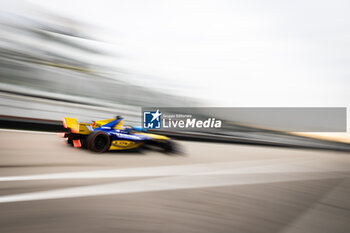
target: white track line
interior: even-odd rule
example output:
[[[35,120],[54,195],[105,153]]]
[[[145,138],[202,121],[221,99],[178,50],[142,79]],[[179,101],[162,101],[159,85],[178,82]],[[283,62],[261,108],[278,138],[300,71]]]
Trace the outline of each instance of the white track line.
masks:
[[[13,132],[26,133],[30,133],[45,134],[58,134],[55,132],[50,132],[38,131],[28,130],[24,130],[8,129],[0,129],[0,131],[7,132]]]
[[[104,170],[76,172],[60,173],[42,174],[18,176],[10,176],[0,177],[0,182],[21,181],[49,180],[72,179],[90,179],[113,178],[140,177],[172,176],[185,175],[208,174],[206,175],[235,174],[262,173],[275,173],[298,172],[314,172],[318,171],[329,172],[340,172],[347,171],[347,169],[340,170],[331,166],[326,166],[322,169],[312,166],[313,160],[308,160],[304,158],[290,160],[288,159],[279,159],[263,160],[265,165],[261,165],[261,160],[246,161],[240,162],[211,163],[205,164],[178,165],[170,166],[146,167]]]
[[[238,176],[226,175],[212,175],[180,176],[160,178],[123,182],[109,184],[85,186],[79,187],[53,190],[20,194],[10,195],[0,197],[0,203],[6,203],[26,201],[45,200],[54,199],[71,198],[121,194],[147,192],[162,191],[203,188],[216,187],[220,187],[236,185],[261,184],[268,183],[309,180],[315,180],[331,178],[343,178],[342,175],[331,173],[310,173],[307,175],[300,173],[295,174],[291,173],[286,173],[284,174],[279,174],[251,175],[247,174]]]
[[[0,177],[0,182],[15,181],[28,181],[43,180],[66,179],[81,179],[114,178],[130,177],[149,178],[140,180],[117,182],[110,184],[94,185],[79,187],[10,195],[0,196],[0,203],[66,198],[132,193],[186,189],[190,189],[250,184],[255,184],[281,182],[304,180],[313,180],[331,178],[343,178],[349,176],[348,166],[341,167],[330,164],[326,159],[318,158],[318,162],[315,166],[314,158],[301,157],[290,159],[277,159],[219,163],[198,164],[167,166],[134,168],[80,172],[32,175],[24,176]],[[155,176],[159,178],[150,178]]]

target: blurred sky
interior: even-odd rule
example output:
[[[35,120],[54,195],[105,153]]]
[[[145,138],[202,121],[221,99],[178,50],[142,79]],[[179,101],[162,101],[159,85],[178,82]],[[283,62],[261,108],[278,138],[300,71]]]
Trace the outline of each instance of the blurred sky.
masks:
[[[136,74],[138,84],[178,94],[202,99],[209,106],[350,106],[350,1],[304,1],[262,1],[256,0],[228,1],[189,1],[155,1],[129,0],[125,1],[79,0],[29,0],[35,5],[56,13],[91,25],[91,34],[99,40],[113,44],[113,49],[124,56],[106,61],[114,66],[128,70]]]

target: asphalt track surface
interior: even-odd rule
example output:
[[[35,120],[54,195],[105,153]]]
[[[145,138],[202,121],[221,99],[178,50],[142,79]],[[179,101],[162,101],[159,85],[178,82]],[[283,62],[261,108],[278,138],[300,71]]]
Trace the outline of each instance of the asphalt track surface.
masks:
[[[27,132],[0,130],[1,153],[0,158],[0,232],[127,232],[242,232],[290,233],[294,232],[319,233],[350,232],[350,153],[340,152],[212,143],[194,142],[178,142],[184,150],[183,155],[166,155],[159,151],[123,152],[113,152],[102,154],[95,154],[65,145],[62,139],[51,133]]]

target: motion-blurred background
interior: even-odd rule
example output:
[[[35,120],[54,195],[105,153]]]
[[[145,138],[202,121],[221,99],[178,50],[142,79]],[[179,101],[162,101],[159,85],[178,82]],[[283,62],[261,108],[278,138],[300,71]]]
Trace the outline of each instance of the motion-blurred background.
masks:
[[[74,117],[82,121],[98,120],[123,115],[126,124],[140,125],[141,107],[350,107],[350,2],[345,0],[297,0],[293,1],[255,0],[173,0],[124,0],[0,0],[0,156],[0,232],[13,233],[26,232],[124,232],[171,232],[308,233],[350,233],[350,158],[350,138],[347,133],[298,133],[258,127],[224,115],[225,126],[218,131],[161,132],[176,140],[184,154],[170,156],[158,151],[143,150],[98,154],[70,147],[54,134],[48,132],[24,131],[21,127],[27,123],[48,126],[57,126],[62,117]],[[193,114],[206,114],[193,110]]]
[[[335,1],[332,5],[327,1],[297,1],[292,4],[273,1],[264,2],[256,1],[110,1],[17,1],[2,1],[0,16],[1,37],[0,42],[0,65],[1,115],[58,120],[65,116],[75,117],[82,121],[111,117],[117,114],[125,116],[126,123],[140,125],[141,106],[190,107],[215,107],[219,106],[240,107],[349,107],[350,91],[348,62],[350,53],[348,1]],[[347,133],[332,134],[325,137],[348,142],[350,138]]]

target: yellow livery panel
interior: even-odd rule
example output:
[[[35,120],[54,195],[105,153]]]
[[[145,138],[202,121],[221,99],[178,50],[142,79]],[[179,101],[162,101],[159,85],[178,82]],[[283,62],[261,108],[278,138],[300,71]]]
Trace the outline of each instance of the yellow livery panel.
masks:
[[[144,142],[137,142],[125,140],[115,140],[114,142],[113,140],[109,149],[110,150],[120,150],[131,149],[139,147]]]

